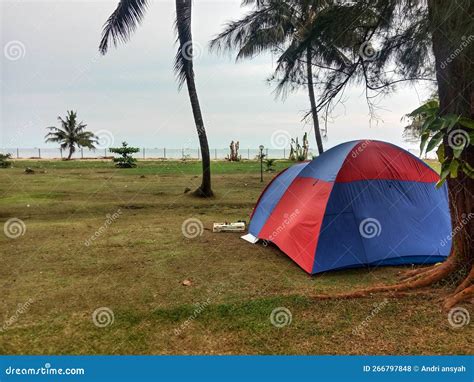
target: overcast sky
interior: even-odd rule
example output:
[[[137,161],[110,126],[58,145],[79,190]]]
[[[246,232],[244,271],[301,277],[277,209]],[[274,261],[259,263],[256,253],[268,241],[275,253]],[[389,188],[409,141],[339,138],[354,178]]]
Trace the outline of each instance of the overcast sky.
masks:
[[[92,131],[109,131],[116,144],[126,140],[133,145],[151,147],[199,147],[186,90],[179,92],[172,69],[174,55],[176,50],[173,26],[174,14],[174,1],[160,1],[152,3],[143,23],[128,43],[110,51],[104,58],[97,53],[102,25],[116,6],[117,1],[1,1],[1,104],[0,147],[55,147],[44,143],[45,127],[56,124],[56,117],[70,109],[76,110]],[[239,1],[223,0],[214,1],[196,0],[194,4],[193,29],[197,54],[195,68],[198,90],[211,148],[227,147],[230,140],[239,140],[242,148],[274,145],[271,136],[278,132],[293,136],[301,136],[303,131],[310,131],[310,145],[315,146],[311,126],[302,124],[301,119],[308,109],[307,93],[303,90],[289,96],[285,101],[275,100],[272,89],[265,81],[272,72],[272,56],[265,56],[249,61],[235,63],[232,57],[210,54],[207,48],[209,40],[219,32],[225,22],[242,14]],[[345,106],[339,108],[329,129],[327,148],[348,140],[371,138],[384,140],[407,147],[402,138],[402,116],[416,107],[430,93],[421,85],[415,87],[411,85],[400,89],[397,93],[382,101],[379,123],[370,125],[362,89],[350,88]]]

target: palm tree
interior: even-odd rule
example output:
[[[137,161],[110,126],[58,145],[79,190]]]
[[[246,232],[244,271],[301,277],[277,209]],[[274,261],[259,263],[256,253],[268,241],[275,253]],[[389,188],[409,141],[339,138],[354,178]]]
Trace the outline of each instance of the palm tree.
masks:
[[[58,120],[61,126],[58,128],[53,126],[47,127],[50,131],[45,137],[45,142],[59,142],[62,150],[70,149],[66,160],[70,160],[77,147],[77,148],[86,147],[90,149],[95,149],[95,145],[97,142],[97,138],[91,131],[84,131],[87,125],[82,122],[77,122],[77,113],[73,111],[68,111],[65,119],[58,115]]]
[[[234,49],[238,50],[237,59],[251,58],[264,51],[280,52],[274,77],[283,76],[278,82],[277,93],[285,94],[286,90],[306,83],[308,92],[316,140],[319,153],[323,153],[323,146],[313,83],[313,62],[316,58],[327,65],[333,65],[343,68],[347,61],[343,54],[335,47],[333,36],[325,38],[312,39],[308,44],[308,32],[314,30],[314,25],[320,22],[319,15],[329,8],[333,2],[324,0],[245,0],[244,5],[254,5],[254,10],[239,20],[228,23],[224,31],[211,41],[210,48],[218,51]]]
[[[202,170],[203,174],[201,186],[193,194],[203,197],[209,197],[213,196],[211,185],[210,155],[208,143],[194,78],[193,61],[193,43],[191,29],[192,0],[176,0],[175,4],[176,10],[176,16],[175,27],[177,31],[177,41],[179,45],[175,60],[174,69],[178,79],[179,89],[186,82],[187,87],[196,127],[199,139],[202,156]],[[132,33],[142,21],[147,7],[147,0],[120,0],[116,9],[108,19],[104,27],[100,44],[99,49],[102,54],[106,54],[111,40],[115,46],[120,42],[124,42],[128,41]]]

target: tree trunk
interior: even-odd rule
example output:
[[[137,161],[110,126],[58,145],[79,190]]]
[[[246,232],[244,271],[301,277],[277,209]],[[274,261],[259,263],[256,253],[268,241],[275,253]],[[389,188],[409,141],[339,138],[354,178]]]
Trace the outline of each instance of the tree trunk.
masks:
[[[186,77],[187,86],[197,131],[198,132],[199,140],[202,156],[202,169],[203,173],[201,186],[193,193],[198,196],[209,197],[214,196],[211,187],[210,153],[206,133],[202,116],[194,79],[194,75],[192,72],[191,75]]]
[[[186,83],[191,104],[195,123],[199,139],[200,147],[202,155],[202,181],[201,186],[194,192],[194,196],[209,197],[213,196],[211,185],[210,153],[205,128],[198,97],[194,78],[193,63],[192,34],[191,36],[191,18],[192,0],[176,0],[176,11],[177,17],[176,21],[178,32],[178,36],[180,44],[180,51]]]
[[[473,81],[474,67],[472,57],[468,54],[473,51],[469,45],[460,50],[463,42],[462,36],[469,27],[461,25],[463,20],[468,23],[472,22],[462,6],[443,0],[430,0],[428,4],[429,14],[433,34],[432,38],[433,48],[436,64],[436,74],[441,114],[454,114],[469,118],[474,119],[474,86]],[[473,193],[474,189],[474,180],[468,177],[464,172],[460,171],[457,177],[448,179],[448,185],[450,204],[450,210],[454,235],[452,256],[462,275],[467,273],[463,289],[468,289],[473,282],[472,269],[474,262],[474,218],[470,217],[474,211]],[[443,142],[446,157],[453,157],[452,142],[456,135],[460,138],[469,136],[462,126],[456,125]],[[474,142],[470,142],[463,152],[461,159],[474,166]],[[449,309],[453,304],[448,299],[445,304]],[[470,294],[472,298],[472,287]],[[457,290],[457,294],[461,292]]]
[[[309,47],[307,50],[307,70],[308,92],[310,101],[312,118],[313,120],[314,129],[318,151],[319,155],[320,155],[324,152],[321,134],[319,124],[318,113],[317,113],[315,97],[314,92],[313,78],[312,69],[312,55],[311,50]]]
[[[473,200],[474,180],[459,170],[457,178],[448,178],[449,205],[452,223],[452,247],[450,257],[443,264],[416,269],[405,273],[401,282],[394,285],[384,285],[333,296],[321,295],[313,296],[318,299],[363,297],[378,292],[398,293],[407,290],[426,287],[444,279],[453,280],[456,286],[452,294],[444,300],[444,309],[450,309],[456,305],[474,299],[474,204]],[[470,16],[473,12],[473,2],[466,0],[464,5],[443,0],[428,0],[429,21],[432,33],[432,45],[434,56],[441,115],[453,113],[474,120],[474,67],[471,54],[467,53],[472,47],[464,43],[463,34],[469,30]],[[453,157],[453,147],[454,133],[467,140],[468,144],[460,158],[474,167],[474,141],[469,145],[468,132],[460,125],[455,125],[443,142],[446,158]]]
[[[69,153],[67,158],[66,159],[66,160],[70,160],[74,152],[74,147],[71,146],[69,149]]]

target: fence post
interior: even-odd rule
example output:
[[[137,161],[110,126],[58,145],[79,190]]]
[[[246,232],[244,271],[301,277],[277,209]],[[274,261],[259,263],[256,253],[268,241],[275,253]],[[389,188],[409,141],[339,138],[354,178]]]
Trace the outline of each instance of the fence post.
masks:
[[[268,158],[268,148],[266,148],[266,158]]]
[[[250,149],[249,148],[247,149],[248,153],[248,159],[250,159]]]
[[[42,149],[38,148],[38,156],[40,160],[41,158],[41,150]]]
[[[198,155],[198,159],[200,159],[200,151],[199,147],[197,151]]]
[[[107,150],[108,149],[104,148],[104,158],[107,157]]]
[[[164,159],[166,159],[166,148],[162,149],[164,150]]]
[[[215,160],[217,160],[217,149],[213,150],[215,151]]]
[[[143,149],[143,159],[145,159],[146,153],[145,151],[147,150],[144,148]]]
[[[62,147],[61,149],[60,147],[60,156],[62,160],[63,158]]]
[[[83,149],[81,146],[81,158],[82,160],[84,156],[83,155]]]
[[[17,153],[17,159],[19,159],[19,148],[16,149]]]
[[[182,158],[184,158],[184,148],[182,148]]]

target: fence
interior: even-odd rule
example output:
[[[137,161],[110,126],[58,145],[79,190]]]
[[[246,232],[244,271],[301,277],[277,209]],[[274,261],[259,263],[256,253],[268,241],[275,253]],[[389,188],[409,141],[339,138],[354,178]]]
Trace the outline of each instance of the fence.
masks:
[[[159,148],[141,148],[139,152],[133,155],[136,159],[201,159],[201,149],[183,148],[179,149]],[[12,158],[23,159],[54,159],[67,158],[69,151],[56,148],[5,148],[0,150],[1,153],[10,153]],[[113,155],[107,148],[91,150],[85,148],[77,150],[71,158],[78,159],[102,159]],[[288,158],[289,154],[289,149],[279,149],[265,148],[264,153],[268,158],[281,159]],[[255,159],[259,154],[259,148],[239,149],[239,155],[244,159]],[[229,148],[219,149],[210,149],[211,159],[217,160],[226,158],[229,154]]]
[[[183,148],[179,149],[157,148],[141,148],[139,152],[133,155],[136,159],[172,159],[176,160],[183,159],[201,159],[201,154],[200,149]],[[61,150],[58,148],[0,148],[0,153],[10,153],[12,158],[23,159],[58,159],[67,157],[69,151]],[[72,158],[77,159],[102,159],[113,155],[107,148],[92,150],[83,148],[78,150],[73,154]],[[287,159],[290,152],[289,148],[280,149],[266,148],[263,150],[267,158],[278,159]],[[259,154],[259,148],[239,149],[239,155],[244,159],[255,159]],[[211,159],[217,160],[226,158],[229,154],[229,148],[219,149],[210,149]],[[424,159],[436,159],[436,154],[431,151],[428,155],[424,155]],[[413,149],[409,148],[408,150],[417,157],[419,154],[419,149]],[[310,151],[309,158],[314,154]]]

